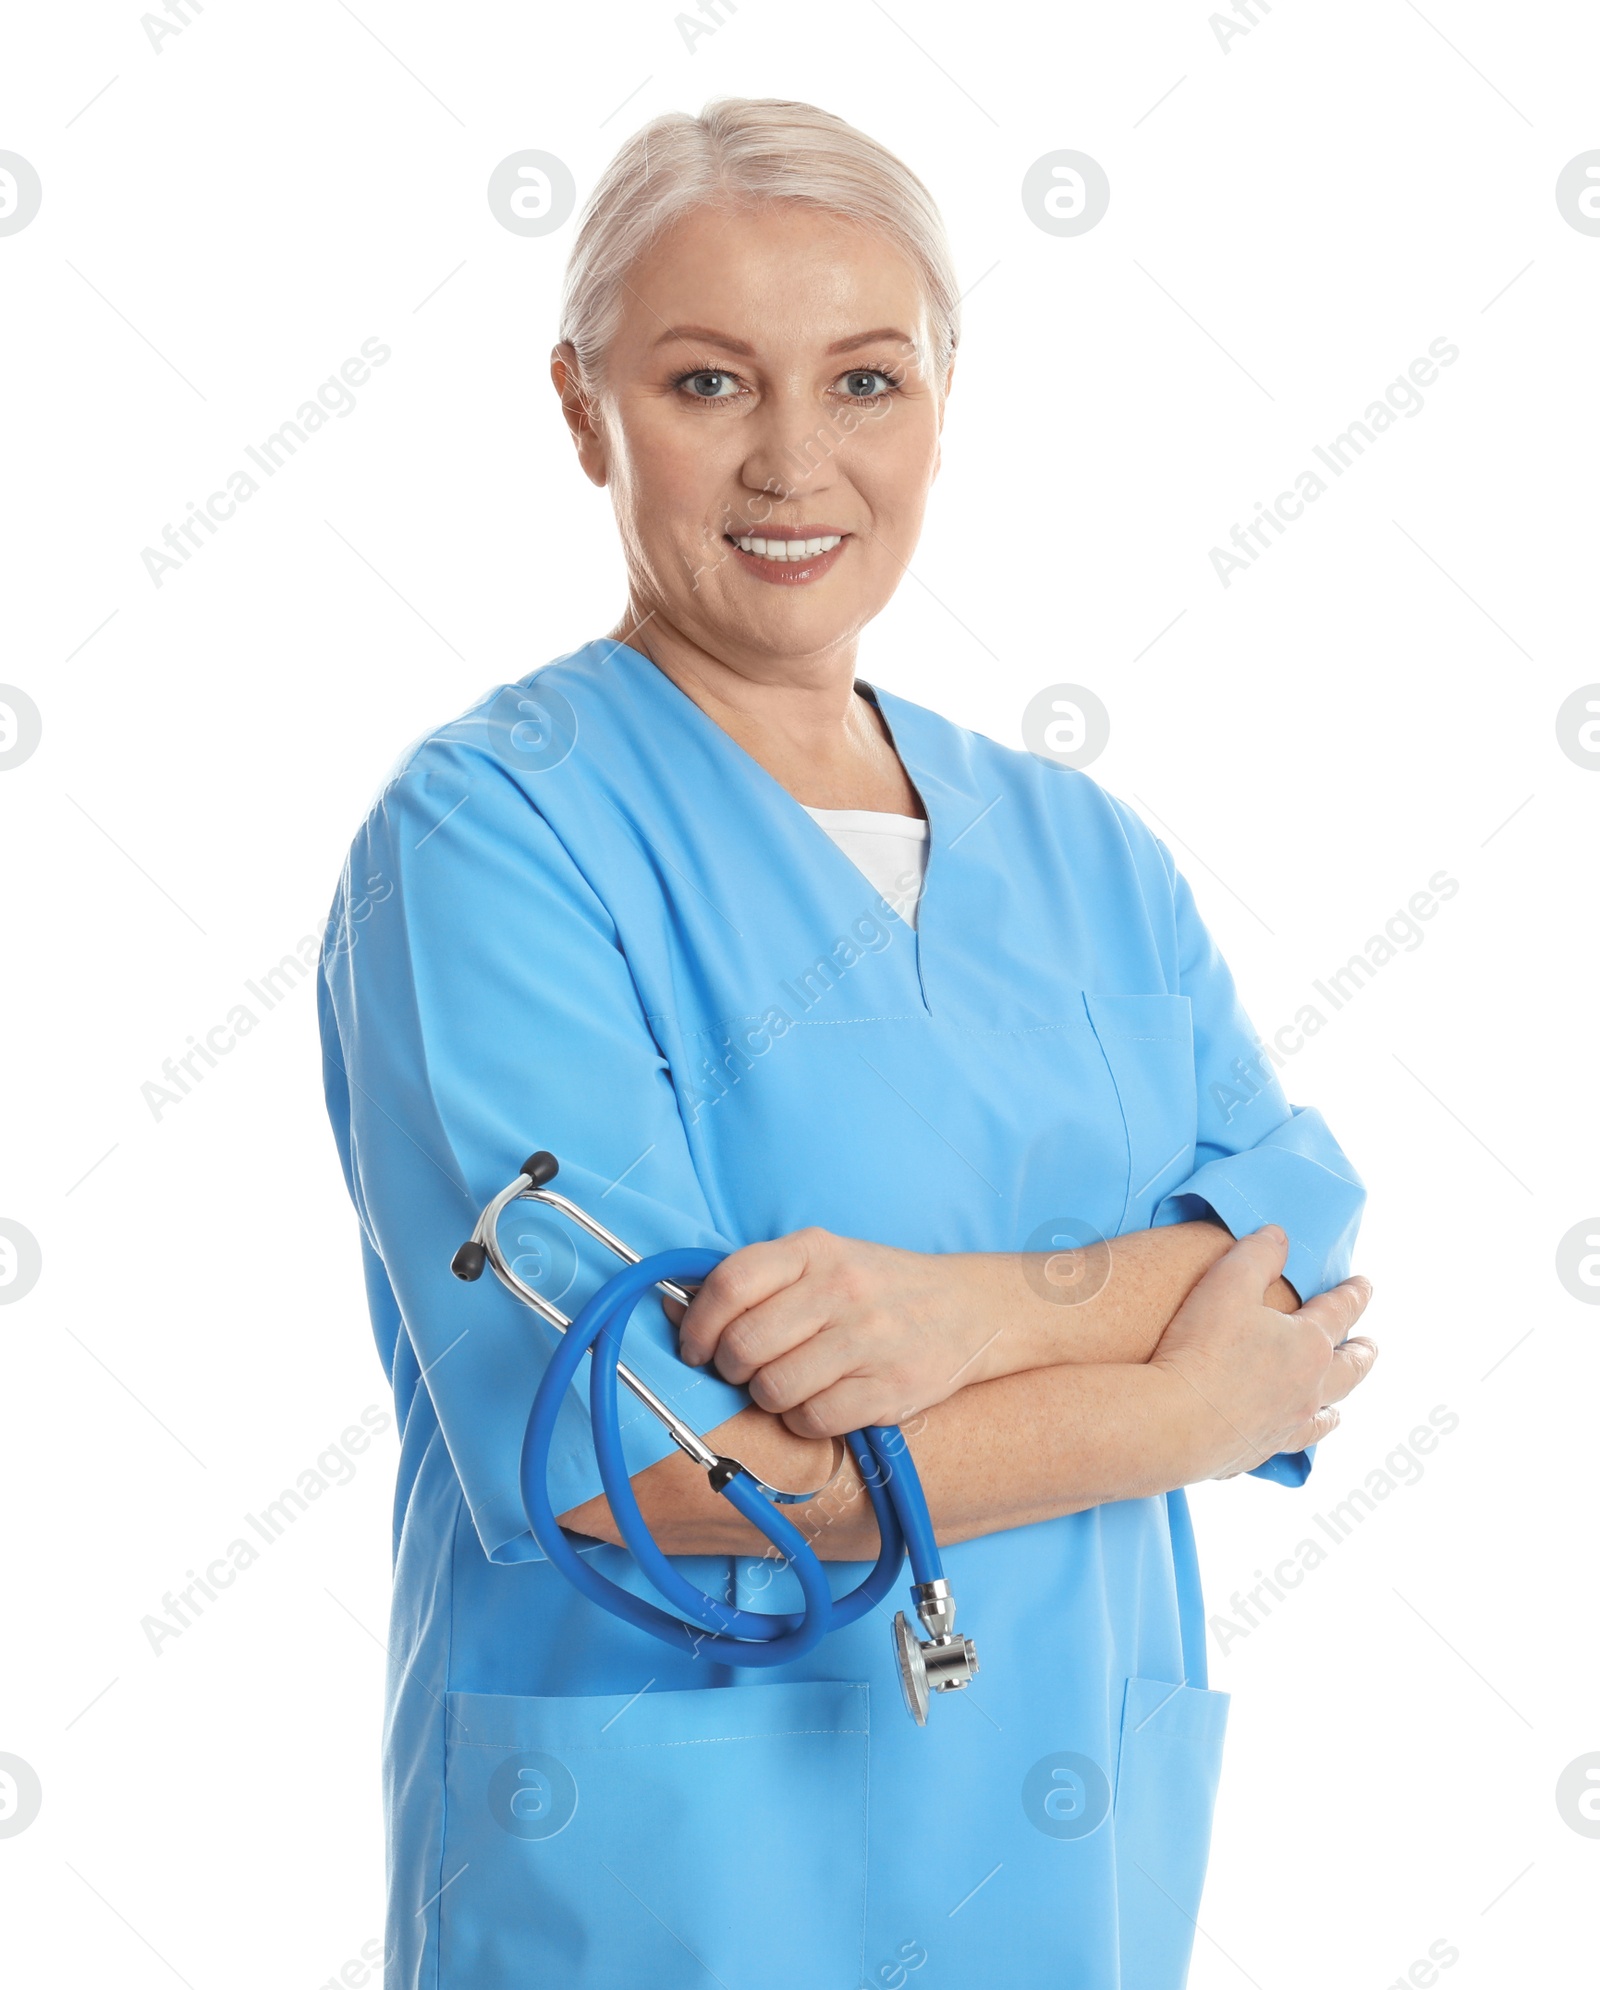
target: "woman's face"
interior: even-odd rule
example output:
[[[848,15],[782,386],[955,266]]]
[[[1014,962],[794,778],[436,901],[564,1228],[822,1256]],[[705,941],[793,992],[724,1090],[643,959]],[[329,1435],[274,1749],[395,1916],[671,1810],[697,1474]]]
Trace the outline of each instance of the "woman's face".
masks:
[[[928,373],[929,335],[922,284],[913,265],[881,237],[826,213],[791,204],[706,209],[686,215],[629,274],[621,324],[607,355],[597,427],[583,417],[568,364],[572,348],[558,346],[554,370],[587,474],[612,492],[637,616],[654,614],[719,660],[761,678],[781,679],[809,658],[820,666],[886,606],[911,558],[939,457],[942,399]],[[825,546],[793,557],[774,557],[819,538]]]

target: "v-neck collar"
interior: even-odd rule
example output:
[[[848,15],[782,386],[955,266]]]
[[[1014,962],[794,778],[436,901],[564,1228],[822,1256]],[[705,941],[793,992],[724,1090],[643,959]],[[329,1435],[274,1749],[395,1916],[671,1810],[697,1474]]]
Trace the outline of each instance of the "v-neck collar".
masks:
[[[949,846],[973,825],[984,805],[966,806],[975,800],[970,782],[963,783],[952,755],[937,750],[948,722],[860,677],[855,686],[871,698],[882,717],[894,749],[923,806],[928,831],[927,856],[915,928],[903,921],[912,944],[920,997],[924,1011],[931,1013],[928,920],[931,896],[936,926],[941,898],[940,883],[949,864]],[[861,879],[858,868],[783,784],[649,657],[616,639],[602,638],[591,646],[613,667],[625,658],[637,673],[647,673],[667,703],[742,770],[753,799],[765,792],[774,808],[794,823],[796,835],[827,851],[818,861],[834,864],[837,875]]]

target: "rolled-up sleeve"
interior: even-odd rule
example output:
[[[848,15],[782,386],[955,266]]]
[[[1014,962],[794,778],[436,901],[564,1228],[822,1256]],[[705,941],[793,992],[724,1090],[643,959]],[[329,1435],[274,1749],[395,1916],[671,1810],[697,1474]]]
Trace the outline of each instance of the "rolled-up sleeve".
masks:
[[[1210,1211],[1237,1237],[1271,1222],[1280,1225],[1290,1239],[1283,1275],[1304,1302],[1346,1278],[1367,1193],[1360,1177],[1317,1108],[1291,1105],[1269,1057],[1240,1002],[1231,972],[1198,913],[1190,887],[1157,839],[1172,882],[1179,960],[1179,991],[1190,1001],[1196,1070],[1197,1128],[1194,1169],[1157,1205],[1153,1225],[1192,1220]],[[1300,1485],[1309,1473],[1309,1453],[1281,1454],[1255,1469],[1257,1476]]]
[[[486,1555],[499,1563],[541,1558],[520,1499],[520,1454],[527,1417],[557,1334],[490,1277],[463,1285],[449,1264],[489,1197],[514,1177],[529,1150],[547,1147],[561,1158],[560,1187],[643,1253],[685,1245],[732,1248],[716,1231],[692,1166],[675,1094],[607,910],[526,793],[491,753],[436,736],[388,788],[356,839],[327,930],[321,994],[325,1083],[331,1119],[363,1234],[369,1298],[381,1349],[398,1334],[393,1379],[418,1378],[428,1394]],[[516,1202],[502,1220],[501,1241],[522,1277],[571,1315],[618,1265],[603,1249],[541,1205]],[[625,1361],[696,1428],[710,1430],[749,1404],[746,1392],[678,1359],[675,1333],[654,1297],[641,1304],[628,1331]],[[585,1363],[561,1413],[549,1474],[554,1509],[565,1512],[601,1491],[588,1425]],[[624,1449],[634,1472],[668,1454],[673,1443],[655,1417],[624,1395]]]

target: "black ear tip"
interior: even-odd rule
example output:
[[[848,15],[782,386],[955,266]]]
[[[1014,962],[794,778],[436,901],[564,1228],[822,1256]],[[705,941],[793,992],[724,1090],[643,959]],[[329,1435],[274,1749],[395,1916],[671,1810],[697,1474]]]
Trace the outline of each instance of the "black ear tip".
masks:
[[[533,1187],[543,1187],[556,1177],[559,1171],[559,1164],[555,1156],[546,1150],[537,1150],[522,1163],[520,1172],[528,1177]]]
[[[482,1275],[487,1263],[487,1256],[484,1247],[476,1241],[468,1241],[459,1248],[452,1259],[451,1268],[456,1276],[466,1282],[476,1281]]]

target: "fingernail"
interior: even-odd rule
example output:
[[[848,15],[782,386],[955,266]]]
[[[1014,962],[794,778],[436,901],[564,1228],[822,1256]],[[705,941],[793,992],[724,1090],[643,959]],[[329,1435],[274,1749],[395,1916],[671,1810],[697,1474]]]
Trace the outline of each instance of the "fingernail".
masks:
[[[1287,1236],[1285,1231],[1278,1225],[1273,1222],[1263,1226],[1264,1233],[1275,1242],[1287,1243]]]

